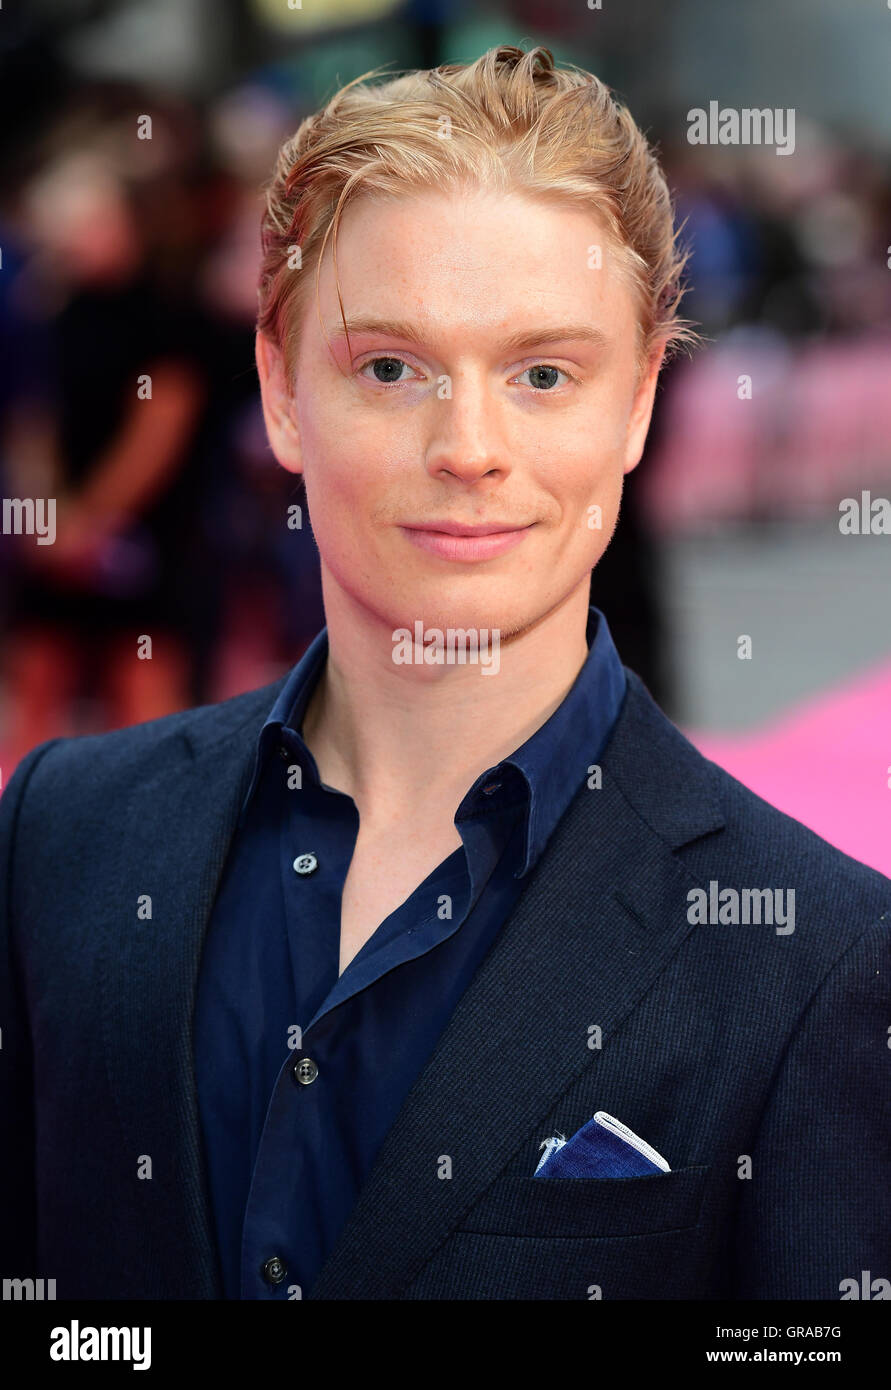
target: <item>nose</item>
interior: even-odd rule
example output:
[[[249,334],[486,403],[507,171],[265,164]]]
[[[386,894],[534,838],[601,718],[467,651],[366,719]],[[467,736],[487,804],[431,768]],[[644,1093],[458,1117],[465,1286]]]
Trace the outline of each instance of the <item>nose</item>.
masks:
[[[459,377],[445,378],[432,408],[433,425],[426,453],[426,467],[431,476],[441,479],[453,477],[466,484],[473,484],[483,478],[501,479],[510,472],[509,455],[505,440],[498,402],[493,399],[482,374],[465,373]]]

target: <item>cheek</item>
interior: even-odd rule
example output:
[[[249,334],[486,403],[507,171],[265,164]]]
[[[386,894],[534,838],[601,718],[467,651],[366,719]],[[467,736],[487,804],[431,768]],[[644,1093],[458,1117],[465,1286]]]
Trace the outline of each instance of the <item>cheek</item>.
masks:
[[[387,529],[381,518],[382,499],[389,499],[393,492],[387,440],[378,437],[381,431],[364,423],[361,427],[342,412],[314,410],[301,433],[304,451],[304,473],[308,511],[314,537],[322,560],[341,585],[353,592],[367,592],[380,582],[385,568],[380,546]]]
[[[620,440],[589,434],[575,441],[575,448],[563,447],[555,461],[556,469],[551,478],[552,489],[569,523],[586,516],[591,505],[598,505],[603,511],[605,525],[607,514],[618,509],[621,497],[623,476],[622,463],[623,453]]]
[[[558,543],[568,562],[591,566],[597,562],[611,539],[619,513],[624,477],[622,466],[623,455],[619,431],[606,431],[601,427],[580,435],[572,441],[572,447],[565,446],[554,462],[554,468],[538,475],[542,486],[550,493],[559,516]]]
[[[405,423],[389,417],[386,412],[376,413],[358,409],[343,400],[337,391],[332,391],[327,399],[323,392],[300,408],[301,430],[307,476],[313,471],[323,476],[325,489],[351,496],[392,480],[418,455],[419,442]]]
[[[369,478],[368,458],[372,455],[367,432],[361,432],[348,421],[339,418],[336,411],[315,405],[314,409],[301,411],[301,440],[307,496],[312,516],[320,521],[339,514],[338,524],[348,526],[364,484]]]

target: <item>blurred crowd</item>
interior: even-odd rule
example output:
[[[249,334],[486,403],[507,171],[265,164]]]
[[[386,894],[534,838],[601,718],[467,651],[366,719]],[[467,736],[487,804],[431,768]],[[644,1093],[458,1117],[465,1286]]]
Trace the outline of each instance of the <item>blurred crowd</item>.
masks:
[[[730,520],[759,520],[837,515],[840,499],[862,488],[887,489],[891,480],[891,193],[891,154],[840,142],[830,132],[800,121],[795,158],[777,158],[758,150],[696,149],[676,141],[667,145],[665,164],[692,250],[685,313],[700,321],[710,342],[677,376],[661,412],[659,448],[652,447],[644,485],[647,526],[659,534]]]
[[[288,507],[300,500],[301,486],[276,465],[266,443],[252,359],[261,189],[292,113],[261,90],[240,90],[202,116],[194,108],[115,85],[85,91],[44,137],[0,224],[5,266],[0,284],[0,487],[2,497],[56,498],[56,543],[39,546],[31,536],[5,535],[1,542],[5,743],[13,762],[33,743],[54,733],[128,724],[263,683],[295,660],[323,622],[316,553],[308,530],[288,527]],[[137,642],[151,637],[151,661],[136,661]],[[150,139],[137,138],[139,116],[151,111]]]
[[[266,443],[252,358],[261,191],[279,144],[306,112],[295,94],[258,79],[204,101],[177,98],[121,81],[80,82],[33,139],[22,143],[0,201],[0,496],[57,499],[56,544],[40,546],[30,537],[0,534],[0,740],[5,774],[33,744],[52,735],[120,726],[262,684],[294,662],[323,622],[317,557],[309,526],[289,528],[288,507],[303,500],[300,482],[277,466]],[[670,528],[836,507],[845,487],[891,480],[891,274],[888,270],[891,178],[887,154],[851,150],[828,131],[802,127],[795,159],[753,151],[692,149],[677,132],[654,130],[692,257],[685,310],[711,342],[666,369],[643,464],[629,479],[620,529],[592,580],[592,599],[606,611],[622,655],[670,710],[671,699],[660,659],[657,537]],[[152,661],[134,661],[137,643],[152,638]],[[749,398],[736,390],[743,374],[753,379]]]

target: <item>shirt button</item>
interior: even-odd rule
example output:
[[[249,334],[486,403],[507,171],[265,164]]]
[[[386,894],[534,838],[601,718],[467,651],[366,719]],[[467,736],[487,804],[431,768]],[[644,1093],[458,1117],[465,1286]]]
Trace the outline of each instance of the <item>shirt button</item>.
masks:
[[[291,756],[290,752],[285,744],[280,744],[277,751],[280,758],[285,761],[289,761]]]
[[[292,1071],[293,1077],[299,1084],[308,1085],[314,1081],[319,1073],[319,1069],[314,1060],[308,1057],[300,1058],[293,1066]]]
[[[285,1278],[287,1274],[287,1268],[283,1260],[279,1256],[274,1256],[264,1262],[261,1268],[261,1272],[264,1279],[268,1284],[275,1286],[281,1283]]]
[[[298,875],[305,876],[312,874],[318,867],[318,861],[317,856],[313,853],[304,853],[296,857],[293,862],[293,869]]]
[[[486,795],[491,795],[500,788],[501,784],[500,782],[494,782],[489,784],[488,784],[482,788],[482,792]]]

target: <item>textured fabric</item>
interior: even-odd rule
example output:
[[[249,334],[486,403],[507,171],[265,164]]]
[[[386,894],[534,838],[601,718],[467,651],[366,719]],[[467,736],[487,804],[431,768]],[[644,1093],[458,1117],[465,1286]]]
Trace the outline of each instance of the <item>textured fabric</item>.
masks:
[[[358,1197],[359,1191],[413,1081],[517,898],[548,837],[603,747],[625,695],[626,677],[602,614],[591,608],[588,625],[589,654],[570,691],[548,720],[509,757],[478,776],[454,816],[463,842],[386,918],[339,977],[340,903],[360,820],[353,798],[322,785],[315,761],[299,731],[328,650],[324,629],[291,673],[260,731],[254,774],[210,924],[201,967],[195,1021],[196,1075],[214,1218],[227,1298],[270,1298],[262,1267],[277,1254],[288,1269],[272,1296],[286,1299],[311,1286]],[[316,1079],[302,1086],[292,1070],[306,1056],[319,1068]],[[302,853],[315,856],[311,874],[298,875],[293,862]]]
[[[312,1299],[638,1299],[838,1299],[846,1279],[888,1276],[891,1263],[891,1098],[887,1043],[891,1004],[891,884],[774,809],[697,753],[628,671],[628,694],[603,755],[601,788],[580,787],[404,1101],[339,1238],[308,1295]],[[1,1276],[57,1278],[57,1297],[219,1299],[224,1291],[210,1211],[192,1053],[192,1019],[204,935],[253,770],[257,738],[281,684],[120,732],[41,744],[18,767],[0,799],[0,1104]],[[669,1160],[671,1173],[641,1178],[545,1181],[531,1177],[546,1138],[575,1132],[603,1107]],[[715,880],[727,887],[795,888],[796,931],[779,936],[771,926],[691,924],[687,894]]]

